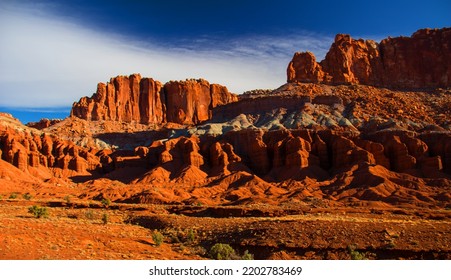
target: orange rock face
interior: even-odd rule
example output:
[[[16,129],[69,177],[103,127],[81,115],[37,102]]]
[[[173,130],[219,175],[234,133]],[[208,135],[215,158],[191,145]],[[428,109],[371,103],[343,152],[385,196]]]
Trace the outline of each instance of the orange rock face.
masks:
[[[187,80],[185,81],[181,81],[169,82],[164,85],[164,90],[168,106],[167,107],[167,121],[183,124],[195,124],[207,120],[211,118],[210,103],[211,105],[210,84],[204,80]]]
[[[220,142],[216,142],[210,146],[209,152],[210,154],[210,163],[212,167],[212,172],[210,173],[214,176],[219,175],[227,175],[231,173],[230,170],[231,164],[241,161],[241,158],[235,154],[233,150],[233,146],[228,143]]]
[[[322,82],[325,78],[325,73],[322,69],[321,65],[317,63],[314,54],[310,52],[296,52],[292,60],[289,64],[287,70],[287,78],[289,82],[295,81],[312,82]]]
[[[54,119],[50,120],[45,118],[43,119],[42,119],[38,122],[33,122],[26,124],[29,127],[35,128],[40,130],[51,126],[56,124],[62,120],[56,119]]]
[[[381,166],[385,169],[420,177],[446,177],[445,173],[449,168],[449,150],[451,143],[448,135],[432,137],[422,140],[403,132],[384,131],[368,136],[371,140],[362,139],[358,136],[352,137],[329,131],[295,130],[279,130],[267,131],[255,129],[245,129],[238,131],[231,131],[222,136],[215,138],[180,137],[168,140],[166,142],[156,141],[149,147],[140,147],[135,150],[135,154],[147,159],[149,168],[162,167],[174,174],[189,166],[200,168],[210,176],[219,176],[228,175],[237,171],[243,171],[251,173],[263,178],[285,178],[282,174],[288,170],[291,178],[303,170],[312,170],[313,174],[331,174],[361,165],[365,166]],[[428,145],[434,145],[432,152]]]
[[[225,105],[234,102],[238,101],[238,96],[234,94],[229,93],[227,88],[224,86],[217,84],[211,84],[210,86],[211,102],[210,107],[211,109],[221,105]]]
[[[348,35],[338,34],[324,60],[317,64],[314,55],[310,53],[296,53],[288,66],[287,73],[287,82],[309,82],[335,84],[361,84],[386,87],[415,89],[422,88],[449,87],[451,83],[451,44],[451,27],[441,29],[423,29],[416,32],[410,37],[400,37],[383,39],[379,44],[371,40],[354,40]]]
[[[150,78],[143,78],[141,81],[139,101],[140,115],[140,123],[161,123],[165,121],[165,112],[164,103],[161,99],[160,92],[162,87],[161,83]]]
[[[161,83],[147,78],[142,79],[139,74],[133,74],[128,77],[124,76],[119,76],[112,78],[108,84],[99,83],[97,87],[97,92],[91,98],[85,97],[81,98],[79,102],[74,103],[70,116],[76,116],[83,119],[90,120],[109,120],[129,122],[150,123],[161,123],[163,120],[163,107],[160,97]]]
[[[0,153],[0,158],[24,171],[28,171],[29,167],[59,168],[65,170],[71,170],[82,173],[88,171],[92,171],[96,170],[102,166],[98,157],[87,150],[76,145],[69,141],[65,141],[46,135],[39,136],[30,134],[25,132],[18,132],[12,129],[4,129],[0,127],[0,146],[4,152]]]
[[[257,175],[261,176],[267,173],[270,169],[270,160],[268,156],[268,149],[267,144],[263,141],[263,137],[264,133],[262,130],[243,130],[239,131],[231,131],[225,135],[227,141],[233,146],[235,151],[237,155],[241,157],[243,162],[249,166]]]
[[[91,97],[84,97],[73,104],[71,115],[86,120],[108,120],[126,122],[133,122],[145,124],[161,124],[167,122],[172,122],[182,124],[196,124],[211,118],[211,108],[237,101],[237,96],[229,93],[226,87],[215,84],[210,85],[208,81],[201,79],[197,80],[175,81],[168,82],[164,86],[159,82],[149,78],[143,78],[138,74],[127,76],[119,76],[112,78],[108,84],[98,83],[97,92]]]

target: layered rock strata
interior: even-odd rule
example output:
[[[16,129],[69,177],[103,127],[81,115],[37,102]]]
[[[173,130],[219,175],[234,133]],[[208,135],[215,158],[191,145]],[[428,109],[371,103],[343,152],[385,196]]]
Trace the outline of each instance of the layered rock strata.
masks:
[[[59,168],[63,170],[71,170],[77,172],[83,173],[87,171],[93,171],[101,169],[103,165],[112,162],[108,156],[101,156],[97,155],[97,151],[82,148],[69,141],[65,141],[45,134],[38,135],[27,132],[18,132],[13,129],[7,128],[0,128],[0,158],[5,161],[15,166],[23,171],[27,171],[31,167],[37,168],[41,167],[46,168]]]
[[[341,168],[346,168],[363,163],[382,166],[387,169],[400,173],[406,173],[420,177],[446,177],[446,173],[451,174],[450,152],[451,142],[449,135],[443,134],[425,134],[418,137],[402,131],[395,132],[385,131],[371,135],[363,136],[354,136],[328,130],[318,131],[300,129],[296,130],[284,130],[266,131],[259,129],[246,129],[238,131],[230,131],[223,136],[212,138],[183,137],[169,140],[163,143],[158,141],[149,147],[141,147],[136,149],[136,154],[147,160],[151,168],[165,164],[172,163],[176,166],[186,166],[191,165],[204,170],[211,175],[230,174],[229,167],[231,163],[240,163],[242,169],[262,177],[269,176],[278,176],[286,171],[295,168],[302,170],[306,169],[323,170],[322,172],[340,172]]]
[[[95,94],[91,97],[84,97],[73,104],[71,115],[86,120],[107,120],[125,122],[134,122],[144,124],[161,124],[167,122],[172,122],[182,124],[196,124],[211,118],[211,109],[217,106],[237,101],[236,95],[230,93],[226,87],[216,84],[211,84],[207,81],[202,79],[195,80],[173,81],[163,84],[150,78],[143,78],[138,74],[127,76],[119,76],[112,78],[108,84],[99,83]]]

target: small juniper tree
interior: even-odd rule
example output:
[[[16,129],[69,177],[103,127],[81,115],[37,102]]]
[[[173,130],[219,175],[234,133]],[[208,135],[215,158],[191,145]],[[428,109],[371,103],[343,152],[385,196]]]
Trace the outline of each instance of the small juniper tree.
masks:
[[[211,247],[209,254],[212,259],[221,260],[226,260],[237,259],[237,256],[234,249],[228,244],[218,243],[217,243]]]
[[[101,200],[102,205],[104,205],[107,209],[111,203],[111,200],[107,198],[105,198]]]
[[[28,208],[28,213],[34,214],[33,215],[37,218],[47,218],[49,214],[48,213],[48,209],[45,207],[40,207],[35,205],[33,206]]]
[[[159,246],[163,243],[164,239],[164,236],[158,231],[154,231],[152,234],[152,238],[154,242],[157,246]]]
[[[102,216],[102,221],[105,226],[109,221],[110,219],[109,220],[109,215],[106,213],[105,212]]]

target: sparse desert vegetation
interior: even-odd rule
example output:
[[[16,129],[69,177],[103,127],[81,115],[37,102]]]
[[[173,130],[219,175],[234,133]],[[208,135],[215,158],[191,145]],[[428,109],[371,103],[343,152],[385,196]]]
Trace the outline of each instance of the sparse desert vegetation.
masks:
[[[48,209],[45,207],[40,207],[35,205],[28,208],[28,213],[34,214],[33,215],[34,217],[39,218],[46,218],[49,216]]]
[[[211,217],[199,215],[206,207],[149,205],[117,204],[106,209],[95,203],[73,199],[74,208],[67,208],[63,202],[59,207],[54,201],[41,200],[40,206],[26,200],[0,201],[0,225],[4,229],[0,233],[4,247],[0,251],[0,259],[166,259],[334,259],[449,259],[451,255],[449,248],[451,237],[449,233],[449,211],[387,210],[361,210],[354,208],[317,208],[295,213],[291,210],[272,207],[267,208],[268,213],[279,213],[274,217],[236,216],[235,207],[221,208],[222,216]],[[39,219],[29,219],[31,215]]]
[[[201,79],[161,82],[135,74],[113,77],[107,82],[98,84],[96,93],[73,103],[70,117],[56,121],[45,120],[26,126],[9,114],[0,113],[0,259],[347,259],[451,259],[451,109],[450,72],[435,66],[449,60],[450,28],[417,30],[411,37],[393,38],[376,42],[352,39],[349,35],[338,34],[323,62],[317,62],[312,52],[297,52],[287,67],[287,82],[273,90],[255,90],[242,96],[232,93],[224,86]]]

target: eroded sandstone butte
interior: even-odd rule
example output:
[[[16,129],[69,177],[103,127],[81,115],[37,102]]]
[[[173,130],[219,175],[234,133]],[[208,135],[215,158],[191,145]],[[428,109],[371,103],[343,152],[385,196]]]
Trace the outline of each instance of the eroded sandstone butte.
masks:
[[[449,29],[417,31],[411,38],[386,39],[379,44],[370,41],[354,40],[346,35],[338,35],[324,62],[317,63],[312,53],[296,54],[288,70],[292,81],[272,91],[253,91],[238,98],[224,87],[201,80],[172,81],[164,84],[137,74],[112,78],[108,84],[99,84],[97,91],[91,98],[85,97],[73,105],[72,117],[40,131],[25,127],[10,116],[0,116],[0,163],[8,173],[0,169],[0,180],[21,176],[27,173],[45,180],[57,176],[69,182],[79,182],[78,197],[93,199],[108,198],[115,202],[218,205],[303,203],[315,201],[324,205],[363,205],[450,208],[451,162],[450,90],[435,88],[449,83],[449,58],[441,38],[448,38]],[[425,90],[405,90],[413,87],[433,87]],[[379,88],[371,85],[402,88]]]
[[[378,43],[371,40],[353,39],[348,35],[340,34],[336,35],[335,40],[323,61],[317,63],[314,54],[309,52],[295,53],[287,69],[287,82],[307,82],[333,84],[360,84],[393,88],[413,89],[447,87],[451,86],[451,27],[441,29],[420,29],[410,37],[403,37],[387,38]]]
[[[216,84],[211,84],[207,81],[202,79],[191,79],[183,81],[173,81],[163,84],[150,78],[143,78],[138,74],[127,76],[119,76],[110,79],[109,84],[99,83],[95,94],[91,97],[82,97],[79,101],[74,103],[70,115],[87,120],[106,120],[126,122],[135,122],[145,124],[161,124],[167,122],[172,122],[182,124],[196,124],[211,118],[211,109],[217,106],[229,103],[237,100],[236,96],[228,91],[226,87]]]
[[[7,162],[26,172],[30,171],[29,168],[58,168],[62,170],[71,170],[76,172],[83,173],[96,170],[102,167],[101,158],[96,155],[97,151],[88,150],[75,145],[69,141],[64,141],[53,136],[45,135],[39,135],[27,133],[18,133],[11,129],[0,131],[0,157]],[[108,157],[105,161],[111,161]]]

